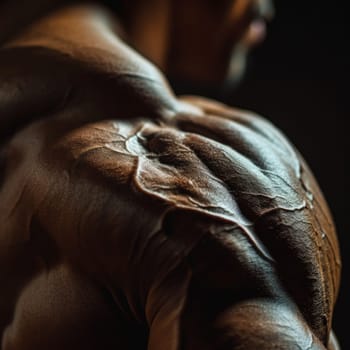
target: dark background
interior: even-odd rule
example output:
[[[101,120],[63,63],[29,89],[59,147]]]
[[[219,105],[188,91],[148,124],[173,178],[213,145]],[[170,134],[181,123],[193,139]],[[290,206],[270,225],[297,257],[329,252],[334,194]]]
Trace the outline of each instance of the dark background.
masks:
[[[350,42],[349,38],[345,38],[345,12],[336,1],[295,1],[281,0],[276,3],[276,17],[269,27],[269,33],[266,42],[254,52],[251,58],[247,76],[242,84],[224,98],[228,103],[253,110],[267,117],[284,132],[303,154],[318,180],[332,211],[337,228],[342,254],[343,268],[341,289],[334,317],[334,328],[343,350],[350,349],[349,318],[348,320],[350,289],[350,253],[349,226],[345,215],[345,161],[348,157],[345,152],[349,150],[346,139],[350,137],[345,126],[345,107],[341,97],[346,85],[341,83],[346,72],[345,65],[345,57],[346,47]]]
[[[198,86],[195,92],[220,99],[229,104],[256,111],[268,118],[284,132],[303,154],[313,171],[331,208],[338,231],[343,263],[342,284],[335,312],[333,326],[343,350],[350,349],[349,319],[348,321],[350,289],[349,283],[350,269],[349,261],[350,251],[350,242],[348,232],[348,223],[345,216],[345,152],[349,149],[345,145],[346,139],[350,137],[345,127],[345,107],[341,98],[342,90],[346,91],[345,85],[341,84],[341,77],[345,75],[345,55],[347,42],[350,43],[349,38],[345,38],[345,9],[341,9],[338,1],[318,1],[276,0],[275,4],[276,8],[276,17],[270,25],[267,39],[263,45],[254,51],[248,64],[247,76],[238,87],[223,94],[218,93],[218,89]],[[184,93],[193,92],[193,86],[178,85],[177,91]]]

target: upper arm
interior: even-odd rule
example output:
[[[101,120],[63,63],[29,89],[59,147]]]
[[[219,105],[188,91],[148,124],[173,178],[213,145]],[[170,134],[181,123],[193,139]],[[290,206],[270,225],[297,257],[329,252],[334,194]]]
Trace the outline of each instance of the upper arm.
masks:
[[[213,327],[217,332],[215,349],[219,350],[232,349],[243,349],[247,350],[260,349],[265,349],[267,350],[272,348],[290,350],[288,349],[313,350],[326,350],[326,348],[313,333],[298,311],[292,306],[285,302],[271,300],[255,299],[242,302],[226,309],[218,315],[215,319]]]

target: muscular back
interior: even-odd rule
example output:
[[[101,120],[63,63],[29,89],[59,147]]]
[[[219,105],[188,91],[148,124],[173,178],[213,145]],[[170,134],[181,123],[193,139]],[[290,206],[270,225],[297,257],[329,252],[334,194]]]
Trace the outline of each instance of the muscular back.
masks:
[[[76,344],[93,349],[103,346],[110,348],[124,342],[132,348],[145,348],[147,340],[149,349],[232,349],[271,348],[271,341],[278,349],[307,348],[321,349],[328,342],[333,308],[339,284],[339,255],[333,224],[323,197],[305,164],[281,134],[266,121],[256,116],[197,98],[189,98],[185,100],[202,113],[179,113],[165,120],[138,118],[131,121],[109,120],[66,128],[67,121],[59,116],[33,124],[17,135],[5,148],[6,171],[0,194],[1,212],[0,276],[2,289],[0,324],[3,332],[2,349],[73,348]],[[134,333],[142,344],[133,345]]]
[[[197,98],[178,99],[173,95],[161,73],[122,42],[115,34],[116,25],[104,10],[89,5],[65,9],[39,21],[0,50],[0,137],[7,137],[0,148],[0,326],[1,350],[56,349],[202,349],[206,350],[251,349],[332,349],[336,346],[330,336],[332,313],[338,289],[340,261],[333,223],[321,193],[305,163],[280,132],[260,117]]]

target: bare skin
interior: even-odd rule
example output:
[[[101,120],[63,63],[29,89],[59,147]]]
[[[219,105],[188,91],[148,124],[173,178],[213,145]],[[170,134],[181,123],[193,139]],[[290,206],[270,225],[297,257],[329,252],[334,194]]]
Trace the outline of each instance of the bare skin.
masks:
[[[339,286],[340,263],[336,234],[329,211],[315,180],[301,157],[278,130],[258,116],[196,97],[176,98],[159,70],[125,45],[116,35],[114,22],[106,12],[94,6],[68,8],[43,19],[0,51],[0,117],[2,137],[6,137],[1,153],[0,224],[0,320],[1,350],[54,349],[223,349],[337,349],[331,330],[332,313]]]

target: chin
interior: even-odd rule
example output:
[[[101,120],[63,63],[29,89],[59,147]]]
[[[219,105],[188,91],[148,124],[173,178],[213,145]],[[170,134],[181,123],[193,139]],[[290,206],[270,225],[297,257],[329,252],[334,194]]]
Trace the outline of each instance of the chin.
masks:
[[[238,47],[233,50],[226,78],[225,83],[230,85],[235,86],[241,82],[244,77],[246,71],[247,61],[248,50],[245,47],[241,46],[243,47]]]

